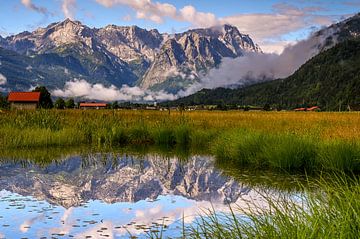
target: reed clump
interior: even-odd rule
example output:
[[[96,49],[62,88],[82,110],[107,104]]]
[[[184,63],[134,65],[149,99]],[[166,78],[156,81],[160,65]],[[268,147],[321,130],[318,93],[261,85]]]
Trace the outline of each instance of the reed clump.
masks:
[[[219,161],[231,161],[237,163],[238,166],[249,166],[261,169],[267,168],[272,169],[286,171],[299,171],[311,173],[325,171],[360,172],[360,144],[354,141],[326,140],[320,140],[307,136],[301,136],[290,134],[267,134],[244,130],[229,132],[219,137],[217,142],[213,144],[212,152]]]

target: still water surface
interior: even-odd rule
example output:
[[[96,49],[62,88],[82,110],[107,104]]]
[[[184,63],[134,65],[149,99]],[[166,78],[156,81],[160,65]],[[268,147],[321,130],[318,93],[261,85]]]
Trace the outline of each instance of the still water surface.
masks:
[[[16,161],[2,160],[0,164],[0,238],[145,238],[162,234],[164,238],[172,238],[181,237],[183,225],[195,224],[200,214],[204,215],[206,209],[213,208],[218,212],[229,212],[229,206],[244,207],[250,202],[266,206],[259,192],[263,190],[230,176],[215,166],[213,158],[208,156],[192,156],[185,160],[181,160],[175,157],[165,157],[157,155],[135,156],[125,154],[103,153],[78,156],[70,156],[44,165],[26,161]]]

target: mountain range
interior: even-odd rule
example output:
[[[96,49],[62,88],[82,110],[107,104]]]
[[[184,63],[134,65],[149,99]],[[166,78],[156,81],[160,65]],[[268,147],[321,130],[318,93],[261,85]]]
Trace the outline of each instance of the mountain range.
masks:
[[[26,90],[36,85],[45,85],[51,89],[58,88],[63,88],[65,83],[74,79],[83,79],[90,83],[100,83],[106,86],[113,85],[120,88],[124,84],[131,86],[138,86],[144,89],[163,90],[174,92],[184,88],[198,79],[212,68],[217,67],[221,62],[223,58],[235,58],[243,55],[248,52],[261,52],[260,47],[247,35],[241,34],[235,26],[226,25],[204,29],[196,29],[176,34],[161,33],[157,30],[148,30],[133,26],[126,27],[111,25],[101,28],[90,28],[77,21],[66,19],[65,21],[51,24],[44,28],[40,28],[32,32],[25,32],[4,38],[0,37],[0,73],[7,78],[6,88],[13,90]]]
[[[44,85],[51,90],[65,88],[68,81],[83,80],[91,84],[101,84],[112,89],[120,89],[123,85],[136,86],[145,92],[166,92],[175,97],[183,95],[188,95],[204,88],[200,93],[174,102],[170,105],[182,103],[191,104],[223,103],[259,105],[264,104],[282,105],[282,107],[292,107],[307,102],[335,107],[334,101],[342,101],[355,102],[336,92],[331,91],[333,95],[339,94],[342,96],[324,99],[308,92],[329,92],[328,88],[319,87],[333,84],[342,86],[333,89],[349,88],[354,80],[353,75],[357,71],[351,71],[345,80],[335,71],[336,77],[329,79],[310,66],[315,62],[322,68],[336,69],[337,65],[325,60],[330,56],[334,61],[345,62],[348,56],[325,53],[337,44],[358,39],[360,35],[360,13],[352,17],[314,33],[310,38],[284,50],[278,58],[273,58],[272,54],[264,54],[258,45],[247,35],[243,34],[234,26],[226,25],[202,29],[195,29],[175,34],[159,33],[157,29],[148,30],[133,26],[119,26],[111,25],[101,28],[90,28],[78,21],[65,20],[31,32],[25,32],[4,38],[0,37],[0,91],[21,90],[28,90],[37,85]],[[231,63],[232,58],[236,63],[233,81],[226,82],[225,86],[239,89],[224,89],[206,90],[218,87],[229,78],[230,73],[224,65]],[[265,75],[262,68],[271,65],[267,72],[272,73],[278,71],[283,74]],[[318,53],[324,54],[323,61],[311,61]],[[335,49],[351,48],[358,49],[353,43]],[[346,63],[351,65],[358,63],[352,58]],[[299,77],[299,72],[307,72],[307,77]],[[212,77],[208,77],[217,70],[222,73]],[[277,94],[264,94],[271,91]],[[356,52],[352,52],[356,58]]]

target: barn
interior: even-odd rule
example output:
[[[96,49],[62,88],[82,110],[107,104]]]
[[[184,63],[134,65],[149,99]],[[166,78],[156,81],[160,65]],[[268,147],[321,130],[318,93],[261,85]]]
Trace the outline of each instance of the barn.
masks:
[[[79,107],[81,108],[79,109],[103,109],[107,108],[108,104],[106,103],[92,103],[94,102],[89,103],[83,102],[84,103],[80,103]]]
[[[26,110],[34,110],[38,108],[39,107],[40,97],[41,92],[10,92],[8,96],[8,101],[10,104],[11,109]]]

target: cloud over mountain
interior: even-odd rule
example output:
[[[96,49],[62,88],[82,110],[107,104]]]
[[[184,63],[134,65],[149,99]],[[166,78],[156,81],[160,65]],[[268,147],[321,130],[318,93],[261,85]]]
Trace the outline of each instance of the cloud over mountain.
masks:
[[[7,81],[7,79],[4,75],[0,73],[0,85],[5,85]]]
[[[66,82],[64,89],[57,89],[52,92],[53,95],[59,97],[75,97],[87,99],[91,100],[114,101],[156,101],[173,100],[177,97],[172,94],[169,94],[163,91],[154,92],[149,90],[144,90],[136,86],[135,87],[131,87],[127,85],[123,85],[120,89],[113,85],[107,87],[102,84],[92,84],[82,79],[74,79],[74,80]]]
[[[62,5],[62,10],[65,17],[70,19],[74,19],[74,16],[76,8],[76,0],[63,0]]]

